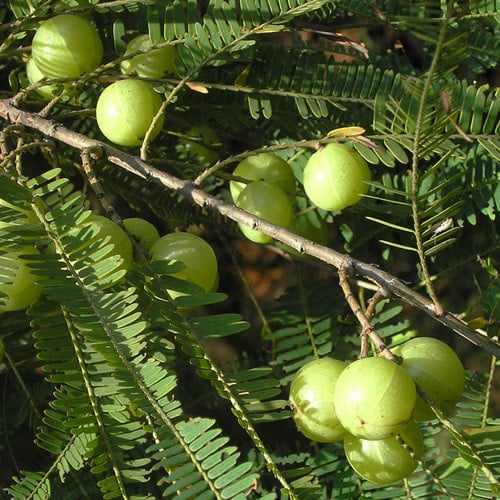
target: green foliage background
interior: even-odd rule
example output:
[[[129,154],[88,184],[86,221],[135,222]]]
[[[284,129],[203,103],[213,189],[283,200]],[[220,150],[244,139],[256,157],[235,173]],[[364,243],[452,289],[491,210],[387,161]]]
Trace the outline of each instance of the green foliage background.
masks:
[[[377,304],[370,322],[390,346],[427,331],[453,344],[464,357],[474,353],[466,389],[455,414],[423,425],[427,450],[415,474],[400,484],[379,487],[361,480],[348,465],[340,444],[318,445],[303,439],[294,428],[287,399],[292,374],[317,355],[354,360],[359,353],[359,327],[338,285],[335,271],[303,259],[286,264],[293,274],[284,293],[270,304],[259,303],[245,280],[235,243],[240,237],[235,223],[212,210],[195,206],[179,193],[140,178],[102,158],[89,159],[77,149],[43,136],[44,130],[13,125],[14,118],[2,112],[0,197],[0,222],[16,222],[24,210],[33,209],[37,218],[24,225],[0,226],[1,251],[33,243],[46,252],[31,265],[46,287],[41,299],[25,312],[0,314],[0,336],[7,350],[1,372],[0,478],[5,498],[312,498],[490,498],[500,494],[500,426],[495,371],[498,359],[460,340],[455,332],[440,328],[399,299],[387,298]],[[309,206],[302,192],[296,200],[297,210],[311,210],[330,225],[331,246],[357,259],[373,263],[436,299],[498,345],[500,287],[498,280],[498,212],[500,204],[498,117],[500,106],[497,76],[499,5],[493,0],[438,1],[214,0],[89,1],[11,0],[0,9],[0,101],[45,117],[91,138],[101,139],[93,113],[100,90],[119,76],[119,61],[126,42],[138,33],[149,33],[155,43],[161,36],[178,47],[177,76],[152,82],[165,99],[166,123],[158,139],[140,149],[143,158],[151,165],[181,179],[195,181],[205,192],[227,200],[227,175],[237,161],[258,151],[273,151],[290,161],[298,180],[315,144],[345,139],[370,162],[374,180],[368,197],[341,213],[327,213]],[[79,230],[77,249],[67,232],[101,203],[111,216],[141,215],[155,223],[162,233],[194,226],[216,249],[221,267],[221,293],[205,294],[165,274],[165,267],[138,261],[119,285],[105,287],[117,264],[100,245],[91,245],[86,230]],[[28,85],[24,67],[33,33],[40,21],[65,10],[89,16],[98,27],[105,45],[105,62],[96,71],[73,82],[74,96],[63,93],[47,106]],[[222,141],[214,150],[220,163],[204,163],[179,141],[200,125],[212,127]],[[338,34],[346,27],[369,33],[367,54]],[[216,363],[212,346],[225,341],[239,353],[230,365]],[[357,296],[362,305],[368,305],[373,287],[360,275]],[[366,130],[361,138],[344,130],[329,139],[330,130],[357,126]],[[166,289],[186,291],[186,296],[172,301]]]

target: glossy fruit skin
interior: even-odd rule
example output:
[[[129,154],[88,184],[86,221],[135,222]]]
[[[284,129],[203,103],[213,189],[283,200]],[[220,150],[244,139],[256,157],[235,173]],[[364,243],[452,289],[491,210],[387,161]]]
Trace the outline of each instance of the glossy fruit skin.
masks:
[[[87,72],[91,72],[100,65],[103,54],[103,45],[96,28],[87,20],[82,17],[68,14],[60,14],[41,23],[33,38],[32,45],[32,57],[41,73],[48,78],[66,78],[77,77]]]
[[[399,481],[408,476],[416,469],[418,463],[404,447],[400,445],[396,437],[392,437],[380,440],[364,440],[348,434],[344,440],[344,448],[348,461],[357,474],[370,481],[380,484],[387,484]],[[423,453],[423,439],[419,427],[412,421],[401,432],[402,439],[409,445],[416,456],[420,458]]]
[[[148,34],[144,34],[136,37],[127,43],[126,49],[124,55],[130,55],[140,51],[148,51],[143,54],[139,54],[129,59],[123,60],[120,65],[121,73],[128,74],[134,72],[140,77],[149,78],[161,78],[166,74],[175,74],[175,67],[172,60],[177,56],[177,49],[173,46],[167,46],[160,48],[151,49],[153,45]],[[166,43],[161,37],[157,44]]]
[[[114,269],[113,274],[119,271],[123,271],[127,272],[131,267],[133,260],[133,248],[131,240],[123,229],[117,224],[106,217],[96,214],[91,214],[84,222],[82,226],[92,223],[97,224],[99,232],[90,238],[89,243],[100,242],[105,242],[113,245],[113,250],[112,248],[105,258],[115,255],[119,257],[120,265]],[[118,279],[112,279],[105,287],[112,286],[122,279]]]
[[[382,357],[370,357],[357,360],[350,364],[340,375],[335,388],[334,399],[335,409],[341,423],[347,431],[357,437],[370,440],[384,439],[398,434],[409,422],[415,405],[416,397],[416,389],[412,378],[406,370],[399,365]]]
[[[180,271],[171,275],[178,278],[198,285],[207,292],[215,291],[218,283],[218,262],[214,251],[210,244],[200,237],[194,234],[185,232],[174,232],[163,236],[153,244],[150,249],[151,261],[159,260],[172,261],[179,261],[183,263],[185,267]],[[174,297],[181,295],[180,293],[171,291]]]
[[[156,227],[147,220],[137,217],[123,219],[123,223],[128,232],[135,238],[140,246],[144,251],[148,252],[153,244],[161,238]]]
[[[264,153],[248,157],[238,163],[232,175],[253,181],[263,180],[275,186],[280,188],[288,194],[293,195],[296,191],[296,182],[294,174],[289,164],[283,159],[271,153]],[[246,185],[245,183],[236,181],[230,181],[230,191],[234,203]]]
[[[354,150],[344,145],[332,143],[311,155],[304,170],[303,183],[305,191],[309,199],[318,207],[325,210],[341,210],[358,202],[367,191],[369,186],[364,181],[371,181],[371,173],[365,160]]]
[[[258,217],[282,227],[287,228],[292,224],[294,217],[293,206],[290,198],[281,188],[262,180],[250,182],[241,192],[236,202],[236,206]],[[251,241],[264,244],[271,243],[273,239],[270,237],[239,222],[239,227],[243,234]]]
[[[117,81],[106,87],[99,97],[96,108],[96,116],[98,125],[101,131],[111,142],[123,146],[137,146],[141,144],[148,129],[161,106],[162,100],[160,96],[149,83],[134,79]],[[164,115],[155,126],[151,136],[152,139],[160,132],[164,122]]]
[[[41,285],[36,283],[40,278],[33,274],[28,266],[29,261],[22,258],[22,255],[38,255],[39,253],[35,247],[26,246],[18,250],[9,250],[0,252],[0,292],[6,293],[7,297],[0,298],[0,312],[12,311],[16,311],[25,309],[38,299],[42,292],[43,288]],[[1,276],[4,272],[6,276]]]
[[[333,403],[333,393],[337,378],[347,365],[343,361],[331,358],[322,358],[310,362],[300,368],[293,378],[290,388],[290,402],[293,409],[293,418],[299,431],[309,439],[319,442],[332,442],[342,439],[347,432],[341,425],[335,411]]]
[[[28,81],[32,84],[37,83],[45,77],[38,68],[36,64],[31,57],[26,64],[26,70]],[[48,84],[36,88],[35,91],[41,96],[48,100],[50,100],[59,93],[58,91],[61,86],[56,84]],[[67,88],[70,84],[63,84],[63,88]]]
[[[410,374],[418,385],[429,397],[444,414],[450,413],[460,398],[465,386],[465,370],[460,360],[451,347],[436,338],[424,337],[416,337],[393,349],[393,353],[403,358],[402,365]],[[424,421],[436,418],[433,412],[418,394],[413,416],[414,419]]]

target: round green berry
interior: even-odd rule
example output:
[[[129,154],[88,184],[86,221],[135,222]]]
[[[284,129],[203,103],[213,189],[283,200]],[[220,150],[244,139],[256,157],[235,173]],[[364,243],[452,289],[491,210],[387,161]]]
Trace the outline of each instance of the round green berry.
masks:
[[[335,409],[341,423],[350,434],[368,440],[384,439],[398,434],[410,422],[416,399],[416,391],[415,384],[411,376],[403,367],[383,357],[368,357],[354,361],[340,374],[335,387],[334,399]]]
[[[423,438],[420,429],[414,422],[410,422],[400,433],[400,438],[410,447],[411,452],[399,442],[396,436],[380,440],[370,440],[360,439],[349,434],[344,437],[344,449],[348,460],[353,469],[362,477],[377,484],[387,484],[402,480],[410,475],[416,468],[418,464],[417,459],[423,455]]]
[[[253,181],[263,180],[281,189],[287,193],[293,195],[296,191],[296,182],[294,174],[288,162],[276,155],[271,153],[264,153],[247,157],[238,164],[233,172],[234,176]],[[230,181],[230,190],[233,201],[236,202],[241,192],[247,184],[240,181]]]
[[[402,358],[402,365],[410,374],[416,383],[427,395],[434,404],[445,414],[450,413],[459,399],[465,387],[465,370],[460,360],[452,348],[438,339],[427,337],[416,337],[393,349],[394,353]],[[413,417],[417,420],[430,420],[435,418],[434,413],[421,397],[417,396]]]
[[[293,221],[294,217],[293,207],[291,199],[283,190],[276,186],[265,181],[251,181],[241,192],[236,202],[238,207],[256,216],[281,227],[288,228]],[[239,223],[240,231],[249,239],[257,243],[267,244],[272,242],[273,238],[249,227],[242,223]]]
[[[149,83],[134,79],[118,80],[106,88],[99,97],[96,108],[96,116],[98,125],[102,133],[113,143],[124,146],[137,146],[141,144],[146,134],[162,104],[160,96]],[[156,123],[150,138],[155,138],[163,127],[164,119],[163,114]]]
[[[32,51],[31,55],[39,71],[47,78],[66,78],[77,77],[96,68],[100,65],[103,54],[103,45],[96,28],[86,19],[77,15],[61,14],[41,23],[32,40]]]
[[[29,261],[22,256],[28,256],[39,255],[38,251],[35,247],[27,246],[21,249],[11,250],[0,250],[0,312],[11,311],[15,311],[25,309],[38,299],[44,288],[37,282],[41,279],[34,274],[29,267]]]
[[[327,146],[311,155],[304,170],[303,181],[305,191],[309,199],[317,206],[325,210],[341,210],[358,202],[367,191],[369,186],[366,182],[371,180],[371,173],[365,160],[356,151],[341,144],[328,144]]]
[[[216,255],[210,244],[200,237],[194,234],[185,232],[175,232],[163,236],[153,244],[150,249],[151,261],[177,261],[183,264],[184,268],[171,276],[193,283],[199,286],[207,292],[215,291],[218,283],[218,265]],[[183,294],[174,291],[169,291],[174,298]]]
[[[134,72],[140,77],[149,78],[161,78],[166,74],[174,74],[175,68],[173,61],[177,54],[177,49],[173,46],[169,45],[159,48],[153,48],[153,44],[148,34],[144,34],[136,37],[127,43],[124,56],[129,56],[136,53],[139,53],[133,57],[129,58],[123,60],[120,65],[122,73],[128,74]],[[161,37],[157,44],[166,43]]]
[[[293,409],[293,418],[299,431],[310,439],[319,442],[332,442],[342,439],[346,433],[336,414],[333,401],[333,396],[335,384],[339,375],[346,368],[346,363],[340,360],[329,358],[322,358],[310,362],[300,368],[293,378],[290,388],[290,402]]]

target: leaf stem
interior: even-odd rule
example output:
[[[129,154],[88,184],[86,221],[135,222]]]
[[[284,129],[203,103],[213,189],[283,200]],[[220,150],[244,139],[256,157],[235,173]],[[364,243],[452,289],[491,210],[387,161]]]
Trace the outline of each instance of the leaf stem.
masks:
[[[303,266],[301,262],[298,262],[297,265],[299,273],[298,285],[300,296],[300,300],[304,313],[304,317],[309,339],[313,352],[315,359],[319,359],[319,354],[312,326],[310,319],[307,308],[307,301],[304,288],[303,277]]]
[[[247,290],[249,298],[252,303],[259,318],[262,324],[262,333],[271,333],[271,329],[268,321],[258,301],[252,288],[239,263],[234,250],[229,244],[225,235],[221,231],[217,231],[220,239],[228,252],[231,259],[235,267],[237,273],[241,281]]]
[[[477,462],[477,466],[481,469],[491,486],[500,487],[500,484],[497,475],[487,462],[482,458],[480,453],[477,448],[464,434],[459,431],[452,421],[445,416],[441,410],[437,407],[426,393],[416,384],[417,393],[431,409],[445,429],[452,435],[461,446],[466,449],[475,462]]]
[[[413,142],[413,150],[411,176],[411,202],[415,236],[418,256],[426,284],[427,291],[434,304],[435,311],[438,316],[442,316],[446,313],[444,307],[438,299],[429,270],[425,253],[424,243],[420,218],[419,201],[419,171],[420,149],[424,146],[422,138],[425,134],[424,124],[426,119],[426,111],[427,101],[433,80],[440,60],[444,45],[449,19],[451,15],[451,8],[447,6],[446,11],[446,15],[441,27],[433,58],[422,89],[417,116],[415,123],[415,130]]]

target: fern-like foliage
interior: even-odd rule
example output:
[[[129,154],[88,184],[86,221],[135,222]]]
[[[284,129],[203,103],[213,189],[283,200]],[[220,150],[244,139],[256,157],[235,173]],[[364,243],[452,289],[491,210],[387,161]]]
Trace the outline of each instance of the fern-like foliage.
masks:
[[[206,205],[194,207],[184,195],[125,169],[131,157],[83,147],[68,129],[100,139],[93,108],[103,87],[119,77],[119,65],[127,40],[146,32],[153,42],[176,46],[175,74],[149,81],[163,97],[167,123],[156,140],[143,146],[140,155],[158,170],[194,183],[206,193],[225,201],[232,165],[257,151],[272,151],[289,160],[298,182],[295,211],[310,211],[329,224],[330,246],[361,260],[389,267],[394,276],[417,288],[425,286],[436,305],[440,292],[462,319],[492,339],[498,336],[498,214],[500,207],[499,90],[490,78],[498,59],[498,3],[493,0],[439,1],[216,0],[86,1],[9,0],[8,8],[0,8],[1,97],[24,110],[37,111],[59,125],[44,128],[34,120],[10,127],[19,118],[0,109],[0,284],[13,282],[12,253],[35,247],[38,251],[21,255],[44,292],[26,311],[0,312],[0,338],[7,348],[0,375],[5,382],[0,415],[0,450],[11,461],[7,492],[12,498],[177,498],[181,499],[488,498],[499,495],[499,420],[491,416],[496,360],[492,360],[486,375],[469,374],[465,393],[454,414],[421,424],[426,450],[414,475],[399,483],[381,486],[362,480],[349,465],[340,442],[318,445],[297,433],[288,401],[289,383],[306,362],[326,355],[351,361],[360,354],[362,328],[355,319],[361,310],[383,342],[392,347],[429,328],[414,311],[363,276],[349,277],[351,307],[331,270],[308,259],[286,264],[287,288],[266,307],[258,302],[236,257],[231,258],[239,276],[237,297],[204,290],[173,275],[183,267],[179,262],[152,262],[137,247],[133,266],[126,274],[111,242],[93,238],[99,228],[89,220],[93,212],[149,214],[163,232],[189,228],[230,246],[239,235],[236,225]],[[39,22],[62,11],[90,17],[103,36],[107,59],[94,71],[70,83],[79,92],[59,94],[47,105],[28,83],[25,68],[31,37]],[[311,149],[337,139],[348,143],[367,160],[373,173],[369,191],[357,205],[332,214],[311,206],[300,185]],[[201,160],[181,143],[197,125],[211,126],[220,137],[213,161]],[[24,431],[32,432],[39,454],[18,465],[12,443]],[[473,274],[474,304],[461,299],[465,271]],[[212,354],[221,345],[237,352],[228,364]],[[243,317],[233,306],[240,300],[251,302]],[[355,126],[360,135],[343,135],[342,130]],[[236,281],[231,267],[224,280]]]
[[[324,281],[305,285],[301,283],[297,288],[293,287],[277,301],[268,318],[270,330],[264,334],[264,338],[270,345],[272,360],[282,373],[280,380],[286,387],[296,372],[305,362],[334,353],[334,357],[341,359],[355,357],[359,347],[359,338],[352,338],[358,334],[356,324],[348,314],[343,296],[335,287],[335,283],[329,279]],[[409,321],[396,322],[396,319],[401,312],[401,308],[384,302],[380,302],[372,319],[372,323],[383,338],[396,337],[409,329]]]
[[[203,447],[203,457],[195,456],[193,442],[205,444],[221,433],[211,421],[183,421],[179,403],[171,397],[176,385],[175,376],[153,359],[145,360],[145,350],[150,334],[139,310],[138,296],[134,287],[107,293],[111,279],[115,281],[118,262],[115,257],[107,257],[112,247],[105,241],[89,245],[93,231],[92,227],[73,231],[75,224],[88,216],[83,195],[75,191],[66,178],[59,178],[60,170],[54,170],[27,183],[33,198],[33,207],[55,248],[30,263],[45,285],[43,300],[32,309],[35,344],[54,390],[51,408],[46,410],[38,437],[39,444],[57,457],[51,469],[62,477],[90,463],[92,472],[99,477],[98,485],[104,498],[124,496],[130,484],[151,480],[151,471],[166,471],[167,475],[159,483],[173,484],[166,491],[177,491],[188,497],[199,492],[199,482],[205,478],[207,488],[218,495],[235,498],[250,487],[256,476],[250,473],[251,463],[239,463],[233,447],[224,446],[227,439],[219,438],[216,445]],[[234,314],[194,318],[187,322],[178,316],[178,330],[190,335],[191,342],[215,335],[222,330],[226,334],[241,330],[245,325]],[[45,496],[51,480],[50,475],[29,475],[10,490],[14,497],[24,499],[28,488],[34,496]],[[164,448],[182,454],[187,468],[178,470],[165,462],[164,457],[152,468],[159,456],[152,453]],[[149,417],[152,427],[162,427],[159,445],[141,456],[137,450],[145,448],[149,440],[142,421]],[[169,331],[176,330],[174,317],[169,317]],[[229,472],[223,473],[229,461],[226,455],[232,456]],[[38,224],[31,229],[32,237],[36,237]],[[25,229],[24,242],[30,236]]]

